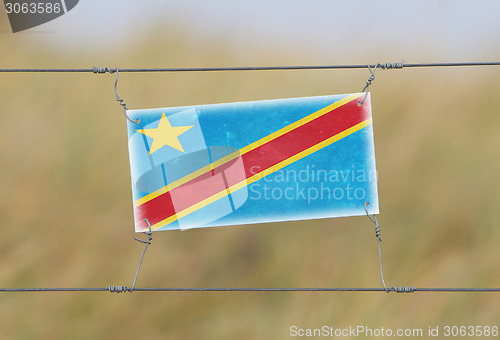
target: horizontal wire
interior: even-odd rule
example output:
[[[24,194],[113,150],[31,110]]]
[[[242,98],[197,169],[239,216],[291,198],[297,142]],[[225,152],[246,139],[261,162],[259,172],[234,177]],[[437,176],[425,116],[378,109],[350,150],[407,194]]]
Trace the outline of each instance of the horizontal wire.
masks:
[[[313,65],[291,66],[255,66],[233,67],[193,67],[171,68],[82,68],[78,69],[66,68],[53,68],[49,69],[35,68],[24,68],[0,69],[0,72],[23,73],[48,73],[52,72],[65,73],[113,73],[117,70],[120,72],[189,72],[238,71],[255,71],[278,70],[314,70],[337,69],[358,69],[373,68],[378,65],[383,69],[402,68],[440,67],[482,66],[500,66],[500,62],[457,62],[455,63],[397,63],[401,67],[391,67],[388,65],[396,65],[392,63],[340,65]]]
[[[139,288],[135,287],[132,291],[153,292],[386,292],[385,288]],[[117,291],[111,289],[115,287],[109,287],[105,288],[0,288],[0,292],[131,292],[127,287],[121,287],[124,289]],[[500,288],[413,288],[411,292],[405,292],[403,293],[424,292],[500,292]],[[404,291],[393,291],[401,294]]]
[[[469,62],[447,63],[418,63],[408,64],[404,63],[399,63],[339,65],[313,65],[291,66],[271,66],[237,67],[163,68],[104,68],[76,69],[64,68],[40,69],[36,68],[16,69],[0,69],[2,73],[84,73],[89,72],[93,73],[138,72],[180,72],[247,71],[286,70],[355,69],[373,68],[378,67],[385,69],[417,68],[426,67],[452,67],[475,66],[500,66],[500,62]],[[134,288],[130,289],[124,286],[110,287],[104,288],[0,288],[0,292],[118,292],[130,292],[134,291],[153,292],[387,292],[405,293],[422,292],[500,292],[500,288],[428,288],[400,287],[387,290],[383,288]]]

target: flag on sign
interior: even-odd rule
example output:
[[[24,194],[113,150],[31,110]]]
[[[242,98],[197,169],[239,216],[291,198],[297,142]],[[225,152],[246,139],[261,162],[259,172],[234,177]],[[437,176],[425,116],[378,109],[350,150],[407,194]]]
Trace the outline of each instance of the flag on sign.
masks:
[[[368,209],[371,214],[378,214],[378,201],[371,110],[369,93],[363,105],[358,105],[365,94],[341,95],[287,99],[128,111],[128,115],[139,123],[128,122],[129,149],[136,232],[146,231],[149,225],[143,220],[148,219],[153,230],[169,230],[361,215],[365,214],[364,203],[370,202]]]

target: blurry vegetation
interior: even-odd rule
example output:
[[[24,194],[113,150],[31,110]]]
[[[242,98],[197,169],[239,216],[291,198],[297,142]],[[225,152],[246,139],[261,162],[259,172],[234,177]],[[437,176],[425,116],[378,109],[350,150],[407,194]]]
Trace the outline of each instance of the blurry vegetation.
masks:
[[[143,245],[134,240],[125,118],[113,95],[114,76],[86,74],[0,74],[0,226],[0,287],[99,287],[131,284]],[[385,275],[388,285],[414,285],[420,287],[494,287],[499,285],[500,233],[496,215],[500,204],[499,159],[500,133],[498,68],[476,68],[379,70],[371,90],[379,186]],[[138,293],[118,295],[106,293],[0,294],[0,337],[4,339],[27,338],[213,339],[232,338],[246,339],[287,338],[290,325],[305,327],[364,325],[385,328],[422,327],[438,324],[463,325],[496,323],[500,318],[497,296],[474,294],[420,294],[406,295],[366,293]],[[141,270],[137,286],[163,287],[380,287],[374,226],[364,217],[348,218],[156,233]],[[369,74],[367,70],[341,71],[315,71],[149,74],[120,74],[119,92],[131,109],[359,92]],[[269,51],[251,63],[222,42],[193,47],[180,31],[176,39],[144,41],[142,46],[123,46],[103,58],[94,58],[90,52],[70,59],[31,42],[29,49],[22,44],[33,36],[13,40],[10,34],[0,34],[0,53],[1,67],[202,66],[295,64],[308,58],[299,51]]]

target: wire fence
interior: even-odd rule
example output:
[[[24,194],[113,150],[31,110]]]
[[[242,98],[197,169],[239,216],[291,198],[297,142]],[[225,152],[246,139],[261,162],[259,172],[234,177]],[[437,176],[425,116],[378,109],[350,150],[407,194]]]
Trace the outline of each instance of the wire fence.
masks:
[[[212,67],[151,68],[114,68],[104,67],[82,68],[6,68],[0,69],[0,73],[92,73],[96,74],[117,73],[117,79],[115,83],[115,92],[119,72],[195,72],[250,71],[293,70],[323,70],[346,69],[370,69],[371,75],[363,91],[367,89],[374,77],[374,73],[377,68],[386,69],[420,68],[431,67],[466,67],[489,66],[500,66],[500,62],[466,62],[444,63],[407,63],[403,62],[392,63],[360,64],[328,65],[275,66]],[[383,277],[379,239],[379,252],[381,276],[384,287],[378,288],[233,288],[179,288],[171,287],[159,288],[147,287],[143,288],[135,287],[138,273],[146,250],[151,241],[149,237],[148,241],[140,241],[146,244],[131,288],[124,286],[110,286],[103,288],[0,288],[0,293],[55,292],[109,292],[113,293],[152,292],[351,292],[422,293],[458,292],[465,293],[500,293],[500,288],[428,288],[406,287],[386,287]],[[368,215],[371,221],[376,224],[376,233],[379,226],[377,222]],[[116,92],[119,102],[119,96]]]
[[[500,62],[469,62],[435,63],[411,63],[398,62],[394,63],[357,64],[329,65],[309,65],[287,66],[248,66],[226,67],[190,67],[168,68],[114,68],[104,67],[82,68],[9,68],[0,69],[0,72],[7,73],[113,73],[117,70],[120,72],[205,72],[228,71],[258,71],[281,70],[322,70],[345,69],[362,69],[378,67],[384,69],[418,68],[433,67],[456,67],[479,66],[500,66]]]

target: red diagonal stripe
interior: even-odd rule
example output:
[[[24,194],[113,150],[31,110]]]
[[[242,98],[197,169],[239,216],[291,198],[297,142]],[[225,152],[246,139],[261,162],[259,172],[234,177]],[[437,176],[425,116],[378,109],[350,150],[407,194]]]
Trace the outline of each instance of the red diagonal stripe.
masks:
[[[371,114],[366,102],[362,106],[358,106],[358,100],[353,100],[313,120],[246,153],[241,156],[246,177],[247,178],[269,168],[274,165],[368,119]],[[175,214],[174,204],[172,202],[172,196],[185,198],[181,202],[175,201],[175,207],[179,212],[221,191],[218,186],[205,186],[206,190],[193,190],[193,184],[199,181],[213,176],[212,172],[208,172],[172,190],[159,196],[135,208],[136,225],[147,227],[143,221],[145,217],[153,225]],[[227,188],[241,181],[238,176],[230,176],[227,180]],[[228,164],[224,164],[214,170],[216,174],[227,168]]]

